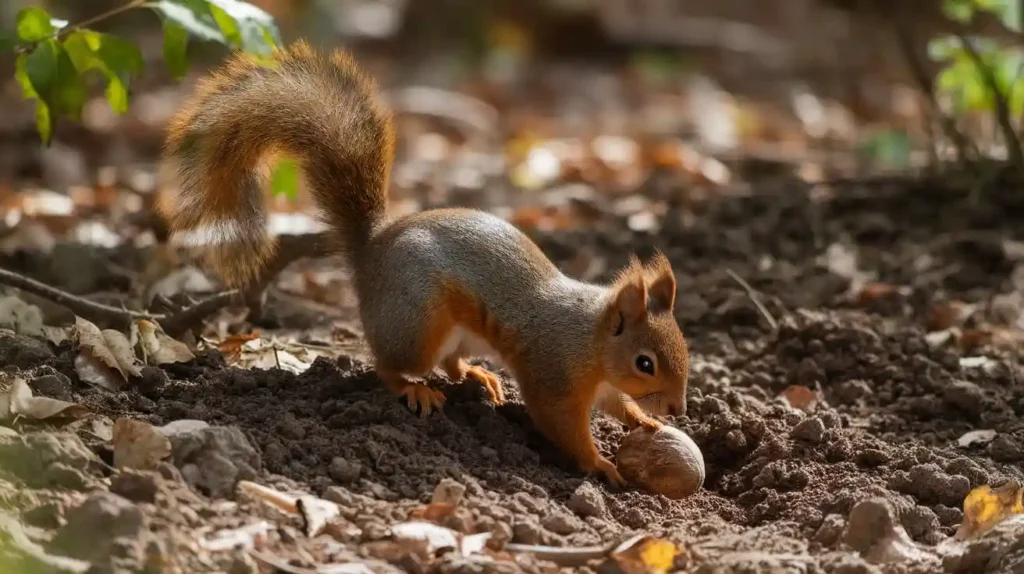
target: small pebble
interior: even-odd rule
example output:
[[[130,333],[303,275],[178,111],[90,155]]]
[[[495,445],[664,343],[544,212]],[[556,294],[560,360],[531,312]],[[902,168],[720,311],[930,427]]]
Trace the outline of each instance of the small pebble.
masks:
[[[540,526],[533,522],[515,522],[512,527],[513,535],[512,541],[524,544],[541,544],[543,541],[543,534]]]
[[[341,457],[334,457],[332,460],[328,469],[328,473],[332,479],[343,484],[350,484],[359,478],[362,468],[359,463],[355,463]]]
[[[459,505],[466,491],[466,486],[453,479],[445,477],[441,480],[435,488],[432,495],[432,503],[443,503],[455,505]]]
[[[562,511],[550,511],[542,520],[542,526],[546,529],[557,534],[564,535],[568,535],[576,532],[578,528],[576,519],[571,515]]]
[[[804,420],[797,424],[791,431],[791,436],[796,439],[805,441],[813,444],[817,444],[821,442],[825,431],[825,427],[822,421],[816,417],[812,417]]]
[[[604,516],[607,511],[603,496],[595,485],[589,482],[583,482],[572,494],[566,506],[578,515],[586,517],[590,516],[599,518]]]

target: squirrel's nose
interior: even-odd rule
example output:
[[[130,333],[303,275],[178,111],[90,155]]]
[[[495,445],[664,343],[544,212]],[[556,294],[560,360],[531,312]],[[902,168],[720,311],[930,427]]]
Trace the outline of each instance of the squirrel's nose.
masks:
[[[673,402],[668,405],[668,411],[671,416],[683,416],[686,412],[686,404],[685,399],[678,402]]]

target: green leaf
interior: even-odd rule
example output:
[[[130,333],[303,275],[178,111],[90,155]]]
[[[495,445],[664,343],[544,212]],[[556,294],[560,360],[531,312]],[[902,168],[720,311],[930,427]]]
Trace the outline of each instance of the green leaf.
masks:
[[[288,158],[281,158],[272,170],[271,179],[271,190],[274,195],[284,195],[292,200],[297,196],[299,176],[297,164],[292,160]]]
[[[215,17],[221,26],[221,30],[232,42],[236,46],[247,52],[262,55],[269,55],[273,48],[281,44],[280,33],[272,16],[258,7],[249,3],[238,0],[208,0]],[[233,25],[226,22],[227,18],[233,21]],[[233,34],[236,29],[238,34]]]
[[[41,100],[32,83],[28,73],[30,54],[20,54],[16,61],[16,67],[15,78],[22,90],[24,99],[33,99],[37,101],[36,116],[37,130],[44,144],[49,144],[52,137],[53,129],[49,108],[45,102]]]
[[[64,45],[78,71],[83,74],[89,71],[97,71],[107,78],[105,94],[108,102],[118,115],[127,111],[129,98],[128,87],[132,79],[144,70],[144,61],[138,47],[133,43],[109,34],[100,33],[89,30],[77,30],[65,40]]]
[[[52,140],[54,128],[54,123],[50,108],[44,101],[37,101],[35,115],[37,130],[44,145],[49,145]]]
[[[178,24],[190,33],[206,40],[214,41],[258,55],[269,55],[273,48],[281,43],[279,30],[271,15],[254,5],[238,0],[160,0],[146,4],[162,14],[165,20],[170,20]]]
[[[41,44],[27,56],[24,62],[26,76],[33,95],[46,101],[53,92],[58,80],[58,43],[50,41]]]
[[[160,0],[147,5],[157,10],[166,20],[173,21],[189,32],[205,40],[228,44],[227,40],[221,32],[213,16],[209,3],[205,0]]]
[[[181,79],[187,71],[188,65],[187,52],[189,37],[188,31],[176,21],[165,18],[163,27],[164,31],[163,50],[164,59],[174,79]]]
[[[949,19],[964,23],[968,22],[972,19],[974,11],[974,6],[970,0],[944,0],[942,7],[944,13]]]
[[[16,68],[16,78],[22,89],[24,97],[37,100],[36,118],[37,128],[44,143],[48,144],[52,136],[54,120],[59,113],[79,121],[87,96],[85,87],[68,53],[58,41],[50,39],[40,43],[31,53],[18,56]]]
[[[242,47],[242,38],[238,23],[235,19],[222,9],[212,4],[211,5],[211,13],[221,32],[229,43],[237,47]]]
[[[23,42],[32,43],[43,41],[54,36],[59,30],[67,25],[67,21],[52,18],[47,11],[41,8],[34,7],[20,10],[16,17],[16,21],[18,38]]]

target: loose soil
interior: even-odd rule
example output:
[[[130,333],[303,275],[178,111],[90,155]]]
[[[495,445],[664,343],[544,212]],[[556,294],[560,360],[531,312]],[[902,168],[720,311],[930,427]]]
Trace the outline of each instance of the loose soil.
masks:
[[[447,478],[466,486],[454,526],[503,534],[512,542],[566,546],[598,544],[638,530],[654,533],[684,546],[675,566],[686,571],[888,572],[1005,571],[1009,558],[958,563],[869,563],[848,545],[847,524],[853,507],[865,499],[883,497],[914,542],[931,547],[952,535],[961,522],[963,499],[972,488],[1024,479],[1024,390],[1020,361],[1003,347],[985,343],[966,351],[952,341],[938,344],[926,337],[937,310],[950,300],[983,306],[976,316],[994,317],[993,298],[1012,292],[1023,266],[1004,242],[1024,236],[1022,210],[928,185],[840,189],[833,201],[814,202],[802,191],[709,199],[692,218],[683,206],[671,207],[658,233],[631,232],[624,218],[607,217],[589,230],[533,233],[539,244],[565,270],[591,269],[591,279],[607,280],[631,253],[663,249],[675,265],[679,286],[677,317],[693,349],[688,413],[671,421],[691,435],[704,454],[708,476],[700,493],[679,502],[636,490],[616,491],[576,470],[536,432],[516,397],[513,380],[502,372],[512,402],[496,409],[488,404],[477,384],[448,385],[444,412],[420,419],[382,389],[363,353],[319,360],[303,374],[230,368],[212,351],[190,363],[146,369],[142,379],[118,394],[94,389],[77,380],[69,347],[24,368],[46,363],[70,381],[61,392],[108,416],[128,416],[161,425],[183,418],[239,428],[261,455],[261,481],[318,494],[347,503],[358,531],[332,555],[352,558],[415,507],[430,501],[437,484]],[[191,493],[170,470],[160,482],[186,492],[143,507],[155,528],[170,530],[244,524],[264,512],[247,503],[219,513],[208,492]],[[888,287],[867,299],[848,296],[849,279],[828,270],[829,248],[848,243],[858,246],[860,270]],[[311,567],[310,543],[287,527],[272,538],[271,552]],[[598,415],[592,426],[602,452],[611,458],[625,430],[613,420]],[[288,309],[297,302],[272,296],[271,305],[282,327],[305,327],[310,314]],[[800,410],[778,396],[793,384],[817,392],[816,404]],[[499,566],[448,558],[435,568],[483,572]],[[992,440],[961,448],[956,439],[977,428],[996,431]],[[540,569],[543,563],[524,560],[501,564],[505,571]],[[758,296],[780,325],[773,331],[751,298]],[[391,564],[406,571],[429,566],[396,559]],[[749,282],[753,296],[729,271]],[[240,554],[230,567],[248,564]],[[87,440],[105,458],[110,452]],[[197,572],[211,564],[189,563]]]

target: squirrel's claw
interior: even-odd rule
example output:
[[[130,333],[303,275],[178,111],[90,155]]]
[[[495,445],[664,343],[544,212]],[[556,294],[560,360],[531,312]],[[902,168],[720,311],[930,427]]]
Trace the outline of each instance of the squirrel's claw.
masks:
[[[482,367],[476,366],[470,366],[466,371],[465,376],[481,383],[488,395],[492,403],[497,406],[502,406],[505,402],[505,398],[503,389],[500,378],[497,375]]]
[[[411,410],[424,417],[428,416],[435,410],[439,411],[443,408],[446,398],[442,392],[422,384],[409,384],[402,390],[401,395],[405,397],[406,404]]]
[[[620,489],[626,485],[626,482],[621,475],[613,463],[604,457],[599,457],[595,464],[595,473],[602,476],[614,487]]]

